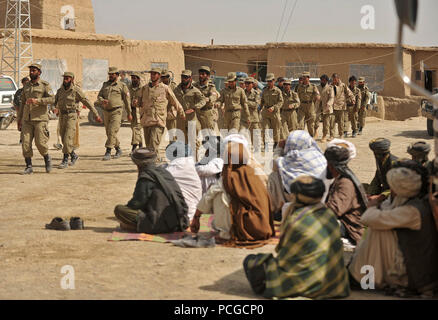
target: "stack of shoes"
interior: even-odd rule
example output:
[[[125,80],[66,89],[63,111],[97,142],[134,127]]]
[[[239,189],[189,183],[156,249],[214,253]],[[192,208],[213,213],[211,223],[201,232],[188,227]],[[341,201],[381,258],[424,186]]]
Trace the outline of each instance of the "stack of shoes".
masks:
[[[84,224],[83,220],[79,217],[74,217],[70,218],[70,222],[67,221],[62,218],[58,217],[55,217],[51,222],[50,224],[46,224],[45,228],[47,229],[54,230],[64,231],[75,230],[83,230],[84,228]]]

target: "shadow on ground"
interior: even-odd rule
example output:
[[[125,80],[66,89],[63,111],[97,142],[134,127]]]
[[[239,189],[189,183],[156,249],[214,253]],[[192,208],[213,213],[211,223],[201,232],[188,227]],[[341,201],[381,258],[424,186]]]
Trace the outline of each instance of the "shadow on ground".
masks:
[[[199,287],[199,289],[207,291],[213,291],[223,293],[223,294],[239,296],[246,298],[261,298],[254,294],[247,279],[243,269],[242,269],[230,274],[218,280],[212,285],[204,286]]]
[[[407,131],[401,131],[401,132],[394,135],[395,136],[410,138],[420,139],[425,140],[433,140],[434,138],[433,136],[429,136],[426,130],[409,130]]]

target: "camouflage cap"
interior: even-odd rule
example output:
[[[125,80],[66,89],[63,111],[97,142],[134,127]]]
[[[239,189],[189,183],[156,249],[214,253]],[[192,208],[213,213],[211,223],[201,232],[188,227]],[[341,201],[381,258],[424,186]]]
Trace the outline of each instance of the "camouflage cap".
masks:
[[[210,67],[206,66],[201,66],[198,71],[205,71],[209,73],[211,72]]]
[[[226,81],[229,82],[235,81],[237,77],[235,72],[229,72],[227,76],[227,77]]]
[[[148,72],[151,73],[153,72],[161,74],[162,73],[162,69],[157,67],[153,68]]]
[[[69,77],[74,78],[75,77],[73,72],[64,72],[63,77]]]
[[[29,65],[29,68],[36,68],[41,71],[42,67],[41,64],[37,63],[31,63],[33,64]]]
[[[290,79],[284,79],[283,85],[284,84],[291,85],[291,83],[292,83]]]
[[[109,74],[114,74],[119,73],[119,69],[116,67],[109,67],[108,75]]]
[[[134,72],[129,76],[134,77],[132,76],[137,77],[141,79],[141,73],[139,72]]]
[[[365,78],[363,77],[359,77],[358,81],[361,82],[365,82]]]
[[[249,83],[254,83],[254,78],[252,77],[248,77],[244,79],[244,82]]]
[[[272,73],[268,73],[266,77],[266,81],[271,81],[275,80],[275,75]]]
[[[190,70],[183,70],[181,73],[182,76],[186,76],[191,77],[192,75],[192,71]]]
[[[170,73],[169,70],[165,69],[163,69],[161,73],[161,77],[170,77]]]
[[[306,72],[308,71],[304,72],[303,72],[301,76],[304,77],[310,77],[310,72]]]

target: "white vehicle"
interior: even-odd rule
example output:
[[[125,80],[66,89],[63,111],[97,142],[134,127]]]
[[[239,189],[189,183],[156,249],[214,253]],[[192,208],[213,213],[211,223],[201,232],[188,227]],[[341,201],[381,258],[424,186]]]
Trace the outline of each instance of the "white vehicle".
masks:
[[[320,85],[321,81],[320,82],[320,78],[311,78],[309,79],[311,84],[315,84],[316,86]],[[299,80],[298,78],[296,79],[291,79],[291,87],[293,91],[298,84]]]
[[[0,75],[0,130],[5,130],[10,124],[15,119],[16,115],[15,109],[13,107],[13,102],[14,96],[18,88],[17,87],[14,81],[10,76]]]
[[[0,108],[11,107],[13,103],[13,99],[16,92],[18,88],[14,81],[11,77],[4,75],[0,75]]]

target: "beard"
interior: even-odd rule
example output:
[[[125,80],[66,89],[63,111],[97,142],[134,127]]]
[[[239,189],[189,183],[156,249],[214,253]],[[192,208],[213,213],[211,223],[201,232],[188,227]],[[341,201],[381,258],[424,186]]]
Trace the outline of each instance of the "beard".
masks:
[[[29,76],[31,80],[37,80],[39,76],[40,75],[30,74]]]

